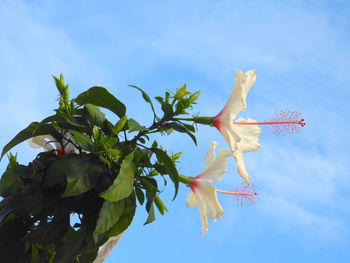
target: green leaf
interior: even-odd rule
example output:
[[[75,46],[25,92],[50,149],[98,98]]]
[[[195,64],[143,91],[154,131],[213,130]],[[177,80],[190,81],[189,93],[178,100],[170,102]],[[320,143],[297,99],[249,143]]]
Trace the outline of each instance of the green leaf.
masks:
[[[172,106],[168,103],[164,103],[161,107],[161,109],[162,109],[164,113],[164,117],[167,119],[170,119],[174,114]]]
[[[111,137],[107,136],[103,138],[103,143],[105,147],[105,148],[109,149],[107,148],[111,148],[117,144],[118,140],[117,138],[113,137]]]
[[[100,194],[101,197],[111,202],[115,202],[130,196],[133,191],[134,179],[136,168],[134,162],[133,163],[134,152],[132,152],[125,157],[123,161],[118,175],[111,186],[105,191]]]
[[[198,91],[194,93],[189,97],[191,98],[189,98],[191,103],[192,103],[200,96],[201,92],[202,91]]]
[[[127,116],[124,115],[115,125],[112,129],[113,134],[115,135],[119,133],[123,128],[125,124],[127,121]]]
[[[153,193],[160,192],[157,187],[157,181],[155,179],[147,177],[141,177],[141,180],[142,184],[148,193]]]
[[[187,128],[180,124],[175,122],[172,122],[168,124],[170,127],[179,132],[188,134],[191,138],[195,144],[196,145],[197,145],[197,141],[196,138]]]
[[[108,237],[110,237],[118,235],[127,229],[131,223],[133,219],[135,213],[136,207],[136,203],[135,194],[133,193],[126,199],[125,200],[125,204],[123,212],[117,223],[112,227],[108,234]]]
[[[29,167],[21,165],[14,165],[16,166],[8,167],[7,169],[3,175],[2,176],[0,182],[0,195],[4,197],[12,195],[19,192],[23,187],[23,184],[19,177],[20,176],[26,178],[30,177],[32,172],[32,171]]]
[[[98,107],[92,104],[87,103],[85,106],[86,109],[89,115],[89,122],[91,126],[97,125],[95,126],[101,127],[101,126],[105,120],[105,114],[100,111]]]
[[[149,129],[145,127],[140,125],[138,122],[131,118],[129,119],[128,120],[128,132],[130,133],[136,131],[149,131]]]
[[[154,201],[154,202],[156,205],[156,206],[158,209],[161,215],[164,215],[164,211],[168,212],[167,208],[166,207],[162,201],[159,197],[160,196],[156,195]]]
[[[91,138],[87,136],[82,133],[75,130],[70,130],[71,133],[75,142],[79,144],[84,150],[91,152],[94,150],[94,143],[91,139]]]
[[[92,135],[95,142],[98,141],[100,131],[99,133],[99,131],[98,127],[95,125],[93,126]]]
[[[156,154],[158,161],[163,163],[165,166],[170,177],[170,178],[174,184],[175,190],[175,192],[173,200],[176,198],[178,191],[179,183],[179,179],[177,170],[173,162],[169,156],[162,150],[157,148],[151,148],[152,151]]]
[[[81,154],[79,155],[67,155],[63,156],[52,163],[48,168],[45,179],[44,184],[45,187],[50,187],[62,183],[62,179],[66,178],[67,182],[66,189],[63,196],[75,196],[86,192],[95,186],[98,179],[102,172],[102,167],[91,160],[87,154]]]
[[[124,104],[122,103],[105,89],[106,88],[95,86],[84,92],[79,95],[75,100],[79,105],[83,105],[88,103],[105,108],[110,110],[114,113],[121,118],[121,117],[125,115],[126,109]]]
[[[142,97],[143,97],[145,101],[149,103],[154,114],[154,117],[156,117],[156,115],[154,107],[152,102],[150,98],[147,94],[147,93],[142,90],[142,89],[138,87],[133,85],[129,85],[129,86],[134,88],[138,90],[142,93]]]
[[[178,90],[177,91],[175,95],[175,98],[179,100],[181,99],[188,94],[190,94],[190,92],[186,91],[186,83],[182,86],[184,87],[182,87]]]
[[[110,158],[112,160],[116,162],[119,158],[121,154],[119,150],[117,149],[106,149],[105,152],[109,159]]]
[[[92,162],[87,158],[75,158],[71,157],[70,160],[67,160],[67,166],[63,169],[66,175],[67,179],[67,184],[65,192],[62,196],[75,196],[84,193],[93,188],[97,181],[103,169],[98,165],[90,163]]]
[[[148,212],[148,216],[146,222],[143,224],[146,225],[155,221],[155,214],[154,210],[153,201],[152,202],[150,205]]]
[[[122,214],[123,210],[124,210],[125,202],[124,200],[120,200],[116,202],[110,202],[107,200],[105,200],[99,212],[98,218],[96,226],[94,233],[94,235],[96,235],[104,233],[112,228],[117,222]]]
[[[88,126],[88,125],[85,120],[80,117],[73,117],[67,116],[63,116],[67,123],[76,127],[83,128],[89,127]]]
[[[145,197],[144,198],[144,194],[143,192],[140,188],[136,187],[135,188],[136,196],[141,206],[142,205],[143,205]]]
[[[11,149],[15,146],[24,141],[36,136],[43,135],[51,135],[55,138],[59,137],[57,130],[52,126],[48,124],[46,124],[39,126],[39,122],[32,122],[28,127],[24,129],[20,132],[3,148],[2,153],[0,159],[1,160],[4,155]]]

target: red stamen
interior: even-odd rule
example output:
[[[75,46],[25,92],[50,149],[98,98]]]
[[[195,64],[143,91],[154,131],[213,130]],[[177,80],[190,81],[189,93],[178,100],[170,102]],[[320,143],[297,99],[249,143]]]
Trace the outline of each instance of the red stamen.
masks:
[[[302,130],[300,129],[305,126],[305,123],[303,118],[301,118],[301,113],[294,111],[289,111],[291,110],[285,111],[282,110],[278,112],[276,111],[273,115],[270,120],[263,122],[234,122],[235,125],[269,125],[273,128],[273,133],[284,136],[288,134],[298,133]]]
[[[228,191],[216,190],[216,192],[226,194],[232,195],[239,206],[243,206],[244,203],[248,205],[252,205],[256,203],[257,200],[256,199],[257,193],[254,185],[241,184],[233,191],[232,192]]]

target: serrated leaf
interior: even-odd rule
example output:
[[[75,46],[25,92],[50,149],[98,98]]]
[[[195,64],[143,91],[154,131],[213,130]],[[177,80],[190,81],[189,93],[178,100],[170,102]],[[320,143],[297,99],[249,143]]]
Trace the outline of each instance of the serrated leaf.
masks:
[[[126,109],[124,104],[122,103],[105,89],[106,88],[95,86],[84,92],[79,95],[75,100],[79,105],[83,105],[88,103],[105,108],[110,110],[114,113],[121,118],[121,117],[125,115],[125,113]]]
[[[94,143],[91,139],[91,138],[87,136],[82,133],[75,130],[70,130],[70,131],[75,142],[79,144],[83,149],[90,152],[94,151]]]
[[[163,163],[164,164],[171,179],[174,184],[175,190],[175,192],[173,200],[176,198],[178,192],[179,182],[178,173],[176,168],[173,162],[169,156],[162,150],[157,148],[151,148],[151,152],[152,151],[156,154],[158,161]]]
[[[40,124],[37,122],[32,122],[31,124],[16,135],[8,144],[4,146],[0,159],[1,160],[4,155],[12,148],[22,142],[36,136],[43,135],[51,135],[55,138],[59,137],[57,130],[52,126],[48,124],[46,124],[39,126]]]
[[[131,118],[129,119],[128,120],[128,132],[130,133],[136,131],[149,131],[149,129],[145,127],[140,125],[137,121]]]
[[[117,222],[122,214],[123,210],[124,210],[125,202],[124,200],[120,200],[116,202],[110,202],[107,200],[105,200],[99,212],[95,230],[93,235],[96,235],[104,233],[111,229]]]
[[[101,197],[111,202],[115,202],[120,200],[126,198],[131,195],[133,191],[134,179],[136,168],[134,162],[133,163],[134,152],[132,152],[125,157],[123,161],[118,175],[111,186],[105,191],[100,194]]]

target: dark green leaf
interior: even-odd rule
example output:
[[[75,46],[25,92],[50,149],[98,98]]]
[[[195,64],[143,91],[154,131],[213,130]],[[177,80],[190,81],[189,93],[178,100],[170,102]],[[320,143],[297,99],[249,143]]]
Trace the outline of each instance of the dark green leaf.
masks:
[[[85,103],[85,107],[89,115],[89,122],[91,126],[95,125],[99,127],[102,125],[105,120],[105,114],[100,111],[98,107],[92,104],[87,103],[86,105]]]
[[[144,198],[144,194],[143,192],[140,188],[136,187],[135,188],[136,196],[141,206],[142,205],[143,205],[145,197]]]
[[[149,131],[149,129],[145,127],[140,125],[138,122],[133,119],[129,118],[131,119],[128,119],[128,129],[129,133],[136,131]]]
[[[67,186],[65,192],[63,196],[75,196],[84,193],[89,190],[95,185],[102,170],[101,166],[94,164],[87,158],[76,158],[76,161],[72,156],[67,162],[67,166],[61,170],[63,170],[67,178]]]
[[[165,118],[168,119],[169,119],[174,115],[172,106],[168,103],[164,103],[161,107],[162,111],[163,110]]]
[[[94,143],[91,139],[91,138],[87,136],[82,133],[75,130],[70,130],[71,133],[75,142],[79,144],[83,149],[90,152],[94,151]]]
[[[89,103],[90,103],[97,106],[103,107],[110,110],[114,113],[121,118],[121,117],[125,115],[125,113],[126,109],[124,104],[122,103],[111,94],[104,88],[95,86],[84,92],[79,95],[75,100],[79,105],[83,105]]]
[[[82,128],[86,128],[87,126],[87,124],[85,120],[80,117],[74,117],[64,116],[64,117],[67,122],[68,123],[73,126]]]
[[[141,180],[142,184],[148,193],[153,193],[160,192],[157,187],[157,181],[155,179],[147,177],[141,177]]]
[[[194,126],[183,123],[181,123],[186,129],[194,133],[195,131],[195,127]]]
[[[146,225],[155,221],[155,214],[153,204],[153,200],[152,203],[150,205],[148,212],[148,216],[146,222],[143,224]]]
[[[187,128],[180,124],[175,122],[171,122],[173,123],[169,123],[168,125],[175,130],[179,132],[188,134],[191,138],[195,144],[196,145],[197,145],[197,141],[196,138]]]
[[[112,228],[117,222],[122,214],[122,213],[124,209],[125,202],[124,200],[120,200],[116,202],[110,202],[106,200],[105,200],[99,212],[98,218],[96,226],[94,233],[94,235],[96,235],[104,233]]]
[[[156,117],[156,115],[154,107],[152,102],[150,98],[147,94],[147,93],[142,90],[142,89],[138,87],[133,85],[129,85],[129,86],[134,88],[138,90],[142,93],[142,97],[143,97],[145,101],[149,103],[153,112],[155,117]]]
[[[134,179],[136,169],[133,161],[134,153],[135,152],[131,152],[130,154],[125,157],[123,161],[118,175],[111,186],[107,190],[100,194],[101,197],[111,202],[115,202],[125,198],[131,195],[133,191]]]
[[[178,192],[179,182],[178,173],[176,168],[173,162],[169,156],[162,150],[157,148],[151,148],[152,151],[156,154],[158,161],[163,163],[164,164],[171,179],[174,184],[175,190],[175,192],[173,200],[176,198]]]
[[[51,135],[55,138],[59,137],[58,136],[58,133],[56,129],[52,126],[48,124],[46,124],[39,126],[39,122],[32,122],[28,127],[24,129],[15,136],[3,149],[0,159],[1,160],[4,155],[12,148],[22,142],[36,136],[43,135]]]
[[[30,177],[32,172],[31,169],[26,166],[20,165],[16,165],[12,167],[8,167],[4,174],[2,176],[0,182],[0,195],[4,197],[12,195],[19,192],[23,187],[23,184],[19,177],[27,178]]]

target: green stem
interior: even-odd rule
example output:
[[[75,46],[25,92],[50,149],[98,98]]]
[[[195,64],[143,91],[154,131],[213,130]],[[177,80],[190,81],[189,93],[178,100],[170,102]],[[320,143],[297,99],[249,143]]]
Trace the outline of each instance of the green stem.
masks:
[[[173,118],[174,120],[191,121],[195,122],[196,123],[207,125],[213,125],[212,120],[215,117],[195,117],[191,118]]]
[[[190,178],[179,174],[178,177],[180,182],[181,182],[187,185],[188,187],[190,184]]]

